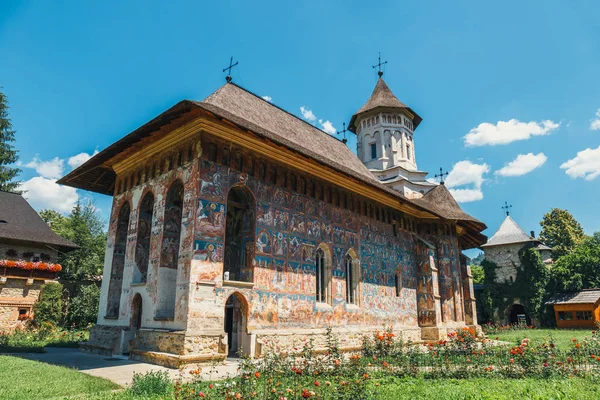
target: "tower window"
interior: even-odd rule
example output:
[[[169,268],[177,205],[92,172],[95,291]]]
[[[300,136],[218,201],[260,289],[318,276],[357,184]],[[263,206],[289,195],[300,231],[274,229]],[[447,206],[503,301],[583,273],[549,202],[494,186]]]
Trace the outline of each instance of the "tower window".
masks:
[[[376,143],[371,143],[370,145],[371,159],[376,159],[377,157],[377,152]]]
[[[408,143],[406,146],[407,157],[410,161],[411,157],[411,151],[410,146]]]

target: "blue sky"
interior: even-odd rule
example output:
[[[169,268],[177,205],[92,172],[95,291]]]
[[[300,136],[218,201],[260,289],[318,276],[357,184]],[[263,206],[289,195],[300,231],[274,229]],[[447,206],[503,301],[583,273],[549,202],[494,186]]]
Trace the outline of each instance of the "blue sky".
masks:
[[[539,220],[552,206],[569,209],[589,233],[600,230],[600,177],[600,85],[600,3],[591,1],[447,2],[344,1],[268,2],[127,1],[123,2],[32,2],[8,0],[0,3],[0,84],[8,98],[30,202],[37,208],[49,206],[67,211],[74,201],[90,194],[56,186],[53,179],[184,98],[201,100],[224,83],[223,69],[232,55],[241,63],[233,73],[234,81],[301,117],[301,106],[339,129],[368,98],[378,78],[371,66],[376,63],[378,51],[387,62],[384,78],[396,96],[425,118],[414,134],[418,167],[433,174],[441,167],[452,171],[447,183],[463,201],[461,207],[490,226],[486,233],[491,236],[504,217],[501,207],[506,200],[514,206],[511,214],[524,229],[539,232]],[[93,195],[103,215],[108,218],[110,197]],[[355,149],[353,137],[348,144]]]

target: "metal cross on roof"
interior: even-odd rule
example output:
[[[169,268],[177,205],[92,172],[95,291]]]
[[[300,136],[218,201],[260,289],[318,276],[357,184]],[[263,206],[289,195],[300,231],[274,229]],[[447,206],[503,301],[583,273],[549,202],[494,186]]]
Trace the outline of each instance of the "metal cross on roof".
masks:
[[[343,124],[343,130],[339,131],[336,131],[336,135],[337,134],[343,133],[344,135],[342,141],[345,145],[347,143],[346,134],[347,130],[345,122]]]
[[[374,68],[378,68],[378,76],[382,78],[383,72],[381,68],[383,65],[387,64],[387,61],[386,61],[382,63],[381,61],[380,52],[379,53],[378,60],[378,64],[377,64],[371,67]]]
[[[505,210],[507,216],[509,216],[510,211],[509,211],[512,207],[512,205],[508,205],[508,204],[505,200],[505,205],[501,207],[501,208]]]
[[[230,60],[230,62],[229,67],[223,69],[222,72],[228,71],[228,75],[226,76],[226,80],[228,83],[232,81],[231,73],[231,69],[239,64],[237,60],[234,64],[233,61],[233,55]]]
[[[444,185],[444,178],[450,174],[446,171],[444,174],[443,170],[444,169],[440,167],[440,173],[435,175],[434,177],[436,178],[440,178],[440,184],[443,185]]]

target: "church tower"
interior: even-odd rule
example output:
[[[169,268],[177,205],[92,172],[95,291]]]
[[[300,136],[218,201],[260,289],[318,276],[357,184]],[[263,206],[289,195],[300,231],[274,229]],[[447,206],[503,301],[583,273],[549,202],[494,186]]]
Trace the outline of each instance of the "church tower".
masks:
[[[419,198],[437,185],[426,181],[426,172],[419,171],[417,167],[414,134],[422,119],[419,115],[399,100],[392,92],[382,78],[383,73],[379,70],[379,78],[369,100],[352,116],[348,129],[357,135],[357,156],[382,183],[400,192],[409,198]]]

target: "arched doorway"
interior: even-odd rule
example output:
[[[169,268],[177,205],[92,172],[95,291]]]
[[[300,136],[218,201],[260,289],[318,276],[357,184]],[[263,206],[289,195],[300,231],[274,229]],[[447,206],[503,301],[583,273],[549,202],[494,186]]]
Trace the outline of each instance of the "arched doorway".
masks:
[[[247,282],[253,282],[253,273],[252,262],[254,257],[255,237],[255,202],[253,194],[248,187],[241,185],[231,187],[227,198],[226,231],[224,261],[224,280]]]
[[[527,314],[524,306],[520,304],[514,304],[508,308],[506,313],[506,317],[509,324],[522,324],[524,323],[530,326],[531,322],[529,315]]]
[[[225,305],[224,329],[227,334],[228,352],[228,357],[234,357],[239,356],[241,351],[245,355],[250,355],[250,338],[247,332],[247,311],[248,309],[246,300],[239,294],[235,293],[228,298]]]
[[[134,297],[132,302],[131,311],[130,328],[137,331],[141,328],[142,320],[142,297],[138,292]]]
[[[136,293],[132,301],[131,306],[131,313],[129,325],[129,329],[122,331],[121,342],[121,354],[129,354],[133,348],[133,340],[135,340],[138,331],[142,326],[142,318],[143,314],[142,305],[142,298],[140,294]]]

